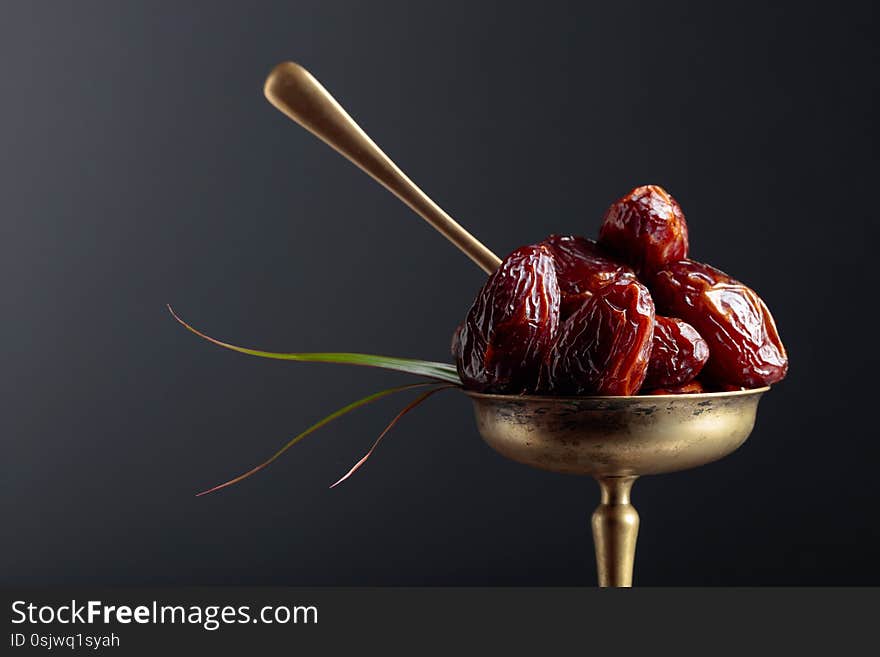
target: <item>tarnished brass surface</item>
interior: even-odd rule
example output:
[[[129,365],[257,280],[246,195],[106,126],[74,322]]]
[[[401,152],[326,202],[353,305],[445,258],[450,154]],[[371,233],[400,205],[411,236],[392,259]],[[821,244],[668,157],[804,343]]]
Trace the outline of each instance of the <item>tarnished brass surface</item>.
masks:
[[[630,502],[630,490],[638,475],[656,474],[688,469],[722,458],[736,449],[747,439],[754,425],[759,400],[768,387],[746,391],[684,395],[613,397],[553,397],[480,394],[468,392],[473,401],[478,430],[485,441],[499,453],[515,461],[550,471],[594,476],[600,485],[602,501],[591,517],[600,586],[626,587],[632,585],[633,568],[640,517]]]
[[[768,387],[741,392],[621,397],[553,397],[479,394],[468,392],[474,403],[478,431],[489,445],[504,456],[521,463],[556,472],[597,476],[643,475],[676,471],[695,467],[721,458],[738,448],[746,439],[753,428],[759,399]]]

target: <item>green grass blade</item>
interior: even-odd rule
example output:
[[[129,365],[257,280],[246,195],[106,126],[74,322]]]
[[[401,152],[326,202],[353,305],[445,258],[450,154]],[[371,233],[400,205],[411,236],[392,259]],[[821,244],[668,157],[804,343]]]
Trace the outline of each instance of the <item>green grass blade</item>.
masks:
[[[202,496],[222,489],[240,482],[263,469],[279,458],[282,454],[309,435],[338,418],[362,406],[394,393],[425,386],[438,385],[433,383],[415,383],[382,390],[355,401],[339,409],[312,425],[292,439],[267,460],[248,471],[228,481],[198,493],[197,496]]]
[[[461,381],[454,365],[450,364],[422,360],[356,353],[331,352],[289,353],[270,352],[237,346],[211,337],[196,329],[181,319],[169,305],[168,308],[174,318],[183,326],[196,335],[214,344],[227,349],[254,356],[273,359],[304,362],[314,362],[343,364],[374,367],[422,376],[440,381],[461,385]]]

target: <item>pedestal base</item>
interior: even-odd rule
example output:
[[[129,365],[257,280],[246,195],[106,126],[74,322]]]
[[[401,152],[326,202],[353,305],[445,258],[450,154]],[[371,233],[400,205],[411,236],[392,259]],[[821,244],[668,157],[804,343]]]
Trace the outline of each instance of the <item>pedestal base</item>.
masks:
[[[681,471],[715,461],[734,451],[746,440],[754,425],[759,400],[767,387],[751,390],[713,393],[616,397],[554,397],[519,395],[496,395],[466,392],[473,400],[477,427],[484,440],[503,456],[527,465],[555,472],[595,477],[601,489],[602,499],[592,518],[599,584],[604,587],[631,587],[639,516],[630,503],[630,489],[637,476]]]
[[[639,515],[630,502],[630,491],[637,476],[622,476],[620,477],[597,477],[601,492],[601,502],[592,515],[592,530],[594,539],[599,585],[603,587],[632,587],[632,582],[636,544],[639,525]]]

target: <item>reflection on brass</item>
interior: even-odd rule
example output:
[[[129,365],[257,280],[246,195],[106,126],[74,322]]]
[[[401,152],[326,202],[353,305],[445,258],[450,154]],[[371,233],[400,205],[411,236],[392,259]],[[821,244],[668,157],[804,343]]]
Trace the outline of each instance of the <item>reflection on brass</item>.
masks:
[[[264,91],[266,97],[275,107],[351,161],[385,187],[441,233],[487,273],[492,273],[501,262],[499,258],[447,214],[404,174],[355,122],[322,85],[304,67],[292,62],[283,62],[274,68],[265,82]]]
[[[468,392],[474,405],[478,431],[489,445],[503,456],[527,465],[555,472],[594,476],[601,487],[601,503],[592,516],[592,524],[600,586],[631,586],[639,517],[630,500],[630,490],[637,476],[678,471],[699,466],[721,458],[737,449],[748,437],[754,425],[759,400],[768,387],[745,391],[701,394],[616,397],[555,397],[495,395]]]
[[[603,587],[632,587],[632,581],[636,543],[639,526],[639,515],[630,502],[630,491],[637,476],[626,476],[622,477],[601,477],[597,479],[601,489],[601,502],[592,515],[592,527],[597,565],[599,585]]]

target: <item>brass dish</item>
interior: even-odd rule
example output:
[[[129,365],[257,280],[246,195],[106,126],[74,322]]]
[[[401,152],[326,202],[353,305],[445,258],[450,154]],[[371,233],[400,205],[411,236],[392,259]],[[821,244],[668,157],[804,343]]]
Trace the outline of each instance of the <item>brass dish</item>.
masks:
[[[521,463],[553,472],[593,476],[601,488],[601,502],[591,517],[600,586],[631,587],[639,517],[630,500],[630,491],[636,478],[642,475],[666,473],[695,467],[723,458],[743,444],[753,430],[759,399],[769,387],[744,391],[699,394],[616,397],[554,397],[497,395],[468,392],[473,402],[478,430],[486,443],[503,456]]]
[[[478,428],[485,441],[502,455],[525,464],[557,472],[595,476],[600,485],[603,498],[592,519],[600,586],[630,586],[639,518],[628,497],[636,477],[691,468],[719,459],[738,448],[752,431],[759,399],[768,387],[747,391],[690,395],[613,397],[575,397],[505,396],[468,393],[474,401]],[[502,260],[447,214],[404,174],[309,71],[294,62],[282,62],[269,73],[263,92],[272,105],[354,163],[400,199],[486,272],[492,274]]]

